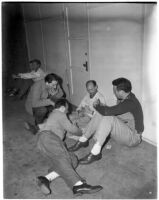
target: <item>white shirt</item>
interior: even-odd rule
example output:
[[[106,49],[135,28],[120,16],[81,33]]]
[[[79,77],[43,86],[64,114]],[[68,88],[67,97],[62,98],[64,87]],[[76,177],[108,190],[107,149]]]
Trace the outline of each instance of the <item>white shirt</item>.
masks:
[[[89,114],[91,113],[87,114],[91,117],[96,113],[96,111],[93,106],[93,103],[97,100],[99,99],[102,104],[106,105],[106,101],[104,95],[103,95],[99,92],[97,92],[93,98],[90,98],[90,95],[88,94],[83,98],[77,109],[77,110],[81,110],[83,108],[88,107],[91,112],[93,113]]]
[[[43,79],[46,75],[46,73],[40,68],[35,72],[36,71],[32,71],[28,73],[19,73],[20,78],[25,79],[32,79],[33,81],[37,81]]]

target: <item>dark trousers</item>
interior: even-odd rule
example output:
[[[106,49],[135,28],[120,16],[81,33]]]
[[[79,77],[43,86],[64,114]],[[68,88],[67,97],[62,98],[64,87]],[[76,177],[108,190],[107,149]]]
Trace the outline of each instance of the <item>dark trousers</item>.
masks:
[[[14,84],[14,86],[17,90],[18,88],[18,96],[21,97],[22,97],[27,94],[29,90],[33,83],[32,79],[15,79]]]
[[[49,131],[43,131],[39,133],[37,143],[38,148],[43,155],[51,162],[51,170],[57,172],[64,180],[68,186],[72,189],[75,184],[76,183],[80,180],[82,180],[82,179],[77,173],[75,170],[78,164],[78,160],[76,155],[73,153],[69,153],[64,145],[63,141],[55,134],[53,132]]]
[[[44,121],[48,116],[51,111],[52,113],[53,107],[54,106],[49,105],[51,106],[36,107],[32,108],[33,112],[34,120],[35,118],[35,123],[36,125],[39,124],[43,123]]]

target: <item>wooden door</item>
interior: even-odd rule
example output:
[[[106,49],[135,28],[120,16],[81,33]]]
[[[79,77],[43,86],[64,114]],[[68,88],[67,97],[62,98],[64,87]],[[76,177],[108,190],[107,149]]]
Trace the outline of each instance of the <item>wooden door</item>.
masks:
[[[65,8],[66,16],[67,37],[68,45],[68,51],[69,63],[68,70],[70,86],[70,94],[71,102],[76,105],[78,105],[86,93],[85,83],[90,77],[89,63],[88,56],[89,58],[88,45],[88,24],[87,11],[86,4],[84,3],[77,3],[75,4],[67,4]]]

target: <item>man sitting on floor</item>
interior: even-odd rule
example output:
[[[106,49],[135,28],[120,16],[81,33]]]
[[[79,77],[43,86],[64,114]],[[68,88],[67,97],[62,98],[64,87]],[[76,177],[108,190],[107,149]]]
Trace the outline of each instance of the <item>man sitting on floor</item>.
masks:
[[[53,74],[49,74],[45,77],[46,78],[35,82],[31,88],[27,98],[25,106],[28,113],[33,114],[33,116],[35,120],[35,125],[37,125],[43,123],[46,118],[48,117],[49,113],[53,110],[56,100],[61,98],[65,95],[59,84],[57,79],[55,75]],[[35,128],[34,126],[27,122],[25,125],[26,129],[31,130]],[[35,132],[33,130],[32,132],[36,133],[36,129]]]
[[[100,113],[96,113],[86,128],[84,134],[74,146],[69,149],[74,151],[82,147],[85,147],[88,142],[88,140],[93,134],[96,142],[92,149],[90,153],[81,159],[80,160],[80,164],[89,164],[93,162],[102,158],[101,150],[104,143],[110,133],[112,139],[113,139],[121,144],[131,147],[131,146],[135,146],[141,143],[142,139],[142,133],[144,130],[143,117],[143,113],[142,108],[138,100],[135,96],[131,91],[132,89],[131,82],[124,78],[118,78],[112,82],[113,86],[113,91],[117,99],[117,105],[109,107],[103,105],[98,101],[94,104],[94,108]]]
[[[30,88],[33,84],[34,81],[40,80],[44,78],[46,74],[45,73],[41,68],[41,64],[40,60],[36,59],[29,61],[30,70],[31,71],[27,73],[23,73],[13,74],[12,77],[15,80],[14,83],[15,86],[14,87],[10,93],[9,96],[16,96],[18,100],[19,99],[22,99],[24,95],[28,92]]]
[[[90,80],[86,82],[86,87],[88,94],[84,97],[79,105],[76,110],[76,112],[74,112],[70,115],[69,116],[70,120],[74,123],[78,125],[77,126],[83,130],[89,122],[96,112],[96,111],[93,106],[93,103],[97,100],[99,99],[102,104],[105,105],[106,103],[104,95],[101,94],[98,90],[98,86],[95,80]]]
[[[66,99],[59,99],[55,104],[55,108],[44,123],[39,125],[38,139],[37,144],[38,148],[43,155],[50,161],[52,165],[50,170],[48,170],[52,172],[45,176],[40,176],[37,178],[38,184],[44,194],[50,194],[51,192],[50,186],[50,182],[59,176],[61,176],[69,187],[70,187],[74,194],[83,194],[87,193],[88,194],[97,192],[102,189],[102,186],[96,185],[98,186],[93,186],[89,185],[79,176],[75,170],[78,164],[78,160],[76,155],[68,152],[63,142],[66,132],[70,132],[72,134],[81,135],[81,131],[74,125],[69,121],[66,115],[68,111],[68,103]]]

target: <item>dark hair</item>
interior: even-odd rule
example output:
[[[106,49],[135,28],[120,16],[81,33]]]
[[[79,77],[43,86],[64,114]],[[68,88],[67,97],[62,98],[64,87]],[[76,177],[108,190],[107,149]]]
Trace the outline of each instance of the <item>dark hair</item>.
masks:
[[[127,79],[125,78],[119,78],[114,80],[113,79],[112,84],[115,86],[117,86],[117,89],[118,91],[121,90],[125,91],[126,93],[131,92],[132,88],[131,82]]]
[[[37,59],[34,59],[29,62],[30,63],[37,63],[40,67],[41,65],[41,61]]]
[[[90,80],[86,82],[86,88],[90,82],[91,83],[94,85],[95,88],[97,85],[97,84],[95,80]]]
[[[54,80],[58,82],[57,76],[54,74],[52,73],[45,76],[45,82],[46,82],[50,83]]]
[[[69,101],[68,103],[67,99],[61,98],[62,99],[58,99],[55,104],[55,108],[60,108],[62,106],[66,107],[67,104],[69,107]]]

